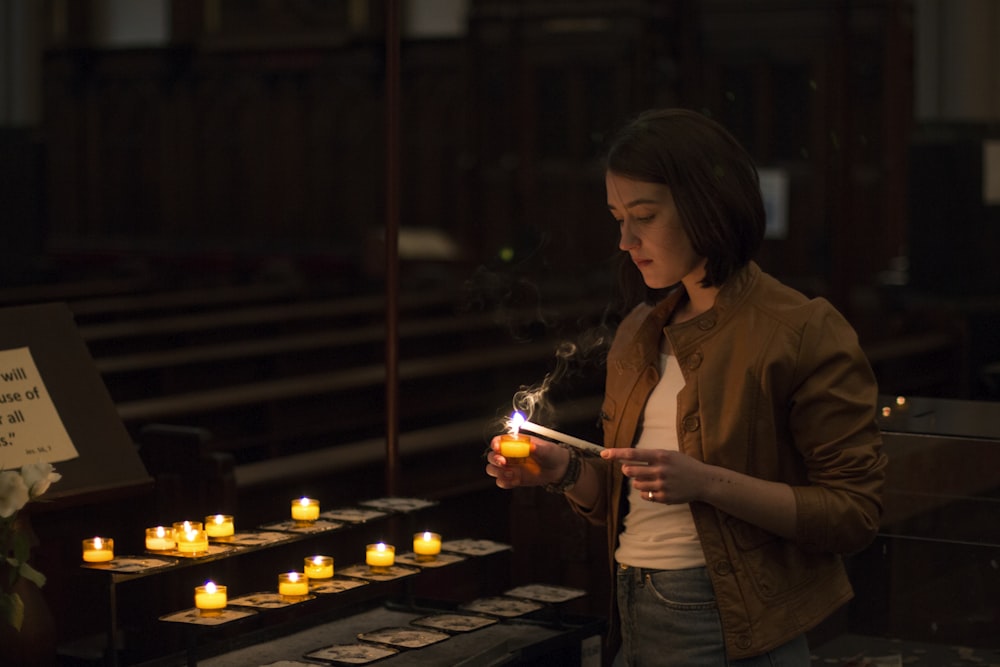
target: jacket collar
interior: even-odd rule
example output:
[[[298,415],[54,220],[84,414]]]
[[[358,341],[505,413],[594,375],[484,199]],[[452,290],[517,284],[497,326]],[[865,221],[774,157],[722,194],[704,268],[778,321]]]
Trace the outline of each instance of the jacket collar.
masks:
[[[637,307],[637,323],[619,362],[625,368],[636,370],[656,363],[659,348],[658,342],[672,313],[686,296],[686,290],[680,285],[657,304],[651,305],[643,304]],[[720,289],[712,308],[692,319],[670,328],[688,344],[695,339],[686,332],[704,334],[729,318],[738,305],[744,300],[762,272],[756,262],[750,262],[732,276]],[[629,331],[624,331],[625,336],[629,336]]]

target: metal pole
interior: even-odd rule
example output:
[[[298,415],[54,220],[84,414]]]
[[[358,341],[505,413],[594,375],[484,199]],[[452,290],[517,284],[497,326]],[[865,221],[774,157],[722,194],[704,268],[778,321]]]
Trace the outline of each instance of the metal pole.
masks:
[[[399,0],[386,0],[386,67],[385,74],[386,168],[385,273],[386,318],[385,360],[386,370],[386,492],[390,497],[397,493],[399,469],[399,438],[398,317],[398,236],[400,212],[399,154],[400,150],[399,123],[400,56],[399,13]]]

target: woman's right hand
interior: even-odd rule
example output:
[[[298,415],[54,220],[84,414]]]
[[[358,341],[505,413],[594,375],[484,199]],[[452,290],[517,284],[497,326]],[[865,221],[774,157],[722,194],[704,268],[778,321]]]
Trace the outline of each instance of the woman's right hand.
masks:
[[[508,489],[524,486],[536,486],[559,482],[564,475],[569,461],[569,451],[553,442],[531,435],[531,444],[530,455],[522,461],[510,461],[500,453],[500,436],[495,436],[491,442],[487,458],[486,474],[495,478],[498,487]]]

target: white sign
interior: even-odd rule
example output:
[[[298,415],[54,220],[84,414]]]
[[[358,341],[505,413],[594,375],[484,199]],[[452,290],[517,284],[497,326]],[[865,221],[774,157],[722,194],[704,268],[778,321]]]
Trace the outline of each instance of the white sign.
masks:
[[[772,168],[762,168],[758,170],[761,190],[766,216],[765,239],[784,239],[788,237],[789,178],[788,172],[782,169]]]
[[[0,350],[0,470],[16,469],[28,463],[43,462],[55,463],[79,457],[40,375],[29,348],[23,347],[14,349]]]

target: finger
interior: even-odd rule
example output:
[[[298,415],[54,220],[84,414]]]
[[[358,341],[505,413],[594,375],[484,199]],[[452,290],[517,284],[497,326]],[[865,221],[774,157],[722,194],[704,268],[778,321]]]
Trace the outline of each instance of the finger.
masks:
[[[644,454],[638,450],[631,448],[607,448],[600,454],[603,459],[619,461],[622,465],[645,466],[649,465],[649,461],[643,458]]]

